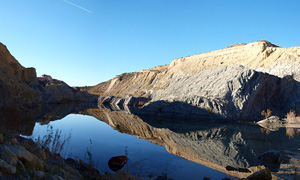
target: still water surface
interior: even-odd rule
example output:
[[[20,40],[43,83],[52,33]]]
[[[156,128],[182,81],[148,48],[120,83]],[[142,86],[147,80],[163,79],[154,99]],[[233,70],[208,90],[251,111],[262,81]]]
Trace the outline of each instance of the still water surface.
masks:
[[[168,177],[176,180],[187,179],[193,180],[209,177],[213,179],[218,179],[238,177],[248,177],[243,173],[228,171],[224,168],[227,166],[238,168],[246,168],[264,165],[270,168],[276,169],[280,168],[280,164],[270,166],[256,157],[269,150],[292,151],[300,154],[299,150],[300,146],[300,134],[298,129],[288,128],[274,129],[268,130],[254,124],[222,124],[183,120],[176,121],[172,119],[142,118],[133,114],[129,110],[117,111],[111,111],[110,109],[94,108],[79,111],[76,107],[64,106],[62,107],[52,107],[42,108],[48,113],[30,113],[38,116],[33,118],[36,122],[32,134],[33,138],[42,137],[46,134],[47,126],[51,125],[55,129],[61,130],[63,136],[67,136],[71,133],[71,140],[64,150],[61,154],[66,158],[71,157],[76,158],[85,159],[87,150],[91,150],[96,167],[103,173],[107,171],[112,172],[108,166],[108,161],[111,157],[123,155],[128,155],[129,161],[122,169],[128,168],[131,175],[143,177],[147,179],[148,174],[152,174],[156,177],[166,173]],[[288,168],[291,164],[285,164]],[[71,114],[75,112],[81,114]]]
[[[228,176],[223,173],[193,162],[187,160],[169,153],[167,151],[165,147],[151,143],[144,139],[140,139],[135,136],[119,132],[107,124],[91,116],[75,114],[70,114],[62,119],[55,121],[51,121],[49,124],[55,129],[62,130],[63,135],[68,136],[71,132],[71,140],[62,154],[66,157],[78,157],[84,160],[87,149],[91,149],[96,166],[102,172],[111,171],[108,166],[108,161],[111,157],[126,154],[125,150],[127,150],[129,160],[127,165],[122,168],[128,168],[132,175],[146,177],[150,174],[157,176],[166,173],[170,177],[176,179],[201,179],[206,176],[215,179],[222,179]],[[43,137],[46,133],[47,129],[47,125],[41,125],[36,122],[33,133],[33,137]]]

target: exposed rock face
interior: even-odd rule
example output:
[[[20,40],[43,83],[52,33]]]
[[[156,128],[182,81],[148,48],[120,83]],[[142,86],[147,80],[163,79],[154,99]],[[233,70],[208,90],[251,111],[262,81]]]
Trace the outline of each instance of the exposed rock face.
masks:
[[[97,96],[92,96],[85,92],[82,92],[76,89],[70,87],[65,83],[61,81],[53,79],[48,76],[46,76],[39,78],[36,77],[36,70],[33,68],[25,68],[11,55],[6,46],[0,43],[0,107],[4,106],[5,107],[13,106],[16,107],[25,106],[29,107],[37,104],[50,103],[58,103],[76,101],[97,101]]]
[[[176,59],[169,65],[155,67],[151,69],[138,72],[122,74],[106,82],[98,84],[97,86],[87,88],[88,92],[105,96],[125,97],[128,95],[151,98],[151,103],[142,109],[152,113],[163,112],[171,115],[183,113],[195,116],[211,117],[213,115],[217,118],[247,118],[255,116],[260,116],[260,112],[264,109],[269,108],[275,113],[285,113],[292,109],[300,110],[298,102],[296,97],[299,93],[298,77],[300,65],[300,47],[286,48],[281,48],[267,41],[259,41],[254,43],[244,44],[238,44],[221,50],[189,56],[184,58]],[[172,103],[169,106],[166,102]],[[262,72],[268,72],[268,74]]]
[[[126,106],[140,107],[142,106],[151,100],[149,98],[141,97],[134,97],[130,95],[129,95],[124,98],[112,96],[103,97],[99,97],[98,102],[105,105],[110,105],[117,109],[123,109],[119,107]]]
[[[211,52],[198,54],[173,60],[170,65],[159,66],[148,70],[143,70],[139,72],[121,74],[108,81],[89,88],[89,92],[90,92],[102,95],[107,95],[122,96],[130,94],[134,96],[148,95],[151,94],[151,90],[167,88],[170,81],[196,74],[206,69],[215,68],[220,66],[241,65],[250,69],[258,69],[275,72],[275,69],[278,69],[278,73],[273,74],[282,76],[286,75],[297,74],[300,61],[300,47],[284,48],[279,47],[267,41],[259,41],[252,43],[231,47]],[[285,67],[290,71],[283,71],[279,72],[283,65],[281,63],[285,62],[288,67]],[[293,70],[288,68],[293,64]]]
[[[52,77],[47,75],[43,75],[43,76],[38,78],[38,84],[36,84],[32,86],[31,87],[42,92],[42,99],[41,101],[45,103],[59,103],[77,101],[97,102],[97,96],[91,95],[86,92],[80,91],[67,85],[65,82],[59,80],[53,79],[52,78]]]
[[[16,103],[16,101],[23,104],[32,104],[35,100],[35,94],[33,89],[29,87],[26,81],[33,78],[33,74],[35,74],[35,70],[31,68],[27,69],[20,65],[18,61],[12,56],[4,45],[0,43],[0,99],[0,106],[8,106]]]
[[[295,81],[289,76],[281,78],[265,73],[259,72],[245,68],[241,66],[223,66],[221,67],[204,70],[194,75],[173,79],[169,83],[168,87],[160,90],[153,90],[151,96],[151,102],[142,108],[138,113],[151,115],[152,114],[166,116],[164,115],[185,118],[199,118],[203,119],[208,118],[252,119],[256,117],[261,117],[260,112],[264,109],[271,109],[274,114],[282,115],[281,113],[287,112],[291,109],[300,110],[300,104],[297,97],[300,93],[300,89],[299,82]],[[109,103],[115,106],[120,104],[114,96],[110,98],[106,98],[104,103]],[[139,103],[143,106],[149,99],[145,98],[143,102],[141,97],[136,99],[136,103],[129,105],[135,105]],[[126,104],[126,99],[124,105],[128,105]]]

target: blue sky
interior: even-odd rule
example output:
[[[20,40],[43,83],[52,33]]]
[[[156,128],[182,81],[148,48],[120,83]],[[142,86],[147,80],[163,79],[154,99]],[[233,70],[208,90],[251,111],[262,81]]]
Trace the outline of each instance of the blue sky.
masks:
[[[169,64],[173,59],[195,54],[224,48],[232,44],[243,42],[248,43],[264,39],[283,47],[300,46],[300,40],[300,0],[279,1],[273,0],[258,1],[234,0],[230,1],[218,0],[204,1],[196,0],[55,0],[0,0],[0,42],[6,45],[10,51],[24,67],[35,67],[39,76],[43,74],[48,74],[57,79],[63,80],[72,86],[94,85],[112,78],[116,75],[126,72],[138,71],[160,65]]]

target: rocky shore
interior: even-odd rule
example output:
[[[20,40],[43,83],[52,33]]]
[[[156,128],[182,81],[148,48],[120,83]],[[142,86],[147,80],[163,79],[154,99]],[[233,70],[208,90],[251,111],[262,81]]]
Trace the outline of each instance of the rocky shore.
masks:
[[[143,178],[133,176],[129,175],[129,170],[121,170],[115,173],[109,172],[101,173],[95,168],[93,164],[88,163],[80,159],[64,158],[59,154],[50,152],[49,148],[43,149],[35,142],[29,139],[18,136],[15,137],[4,133],[4,135],[0,133],[0,180],[17,180],[21,179],[26,180],[118,180],[122,179],[135,180],[143,180]],[[174,180],[163,176],[158,176],[157,178],[153,178],[153,180]]]
[[[7,134],[0,134],[0,179],[44,179],[51,180],[74,179],[100,179],[101,175],[99,171],[90,165],[81,160],[75,160],[71,158],[65,159],[58,154],[51,153],[48,149],[43,150],[34,142],[30,139],[23,138],[19,136],[13,137]]]

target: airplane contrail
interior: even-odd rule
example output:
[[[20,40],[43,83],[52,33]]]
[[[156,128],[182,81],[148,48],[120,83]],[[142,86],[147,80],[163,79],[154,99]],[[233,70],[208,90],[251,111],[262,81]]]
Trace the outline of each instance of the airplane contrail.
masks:
[[[93,12],[89,10],[78,5],[68,1],[66,0],[62,0],[65,2],[70,4],[83,10],[87,12],[91,13]]]

